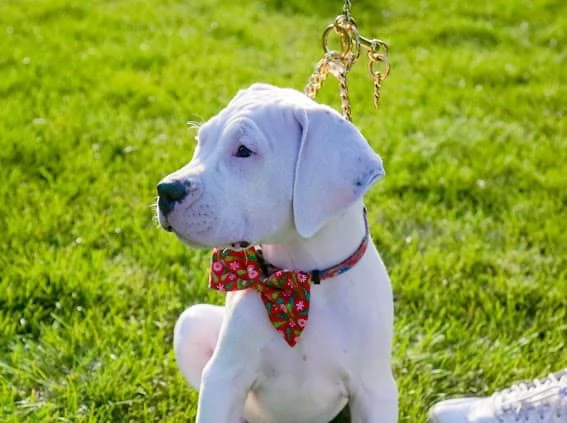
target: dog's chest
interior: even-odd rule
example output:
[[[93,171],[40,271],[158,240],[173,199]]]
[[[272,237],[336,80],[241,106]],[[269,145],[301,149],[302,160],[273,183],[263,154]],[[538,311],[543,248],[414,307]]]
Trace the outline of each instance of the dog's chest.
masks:
[[[233,324],[234,339],[251,354],[250,359],[232,363],[245,372],[253,372],[253,382],[246,405],[246,419],[251,423],[261,422],[286,423],[319,423],[331,420],[346,405],[350,385],[358,382],[357,377],[362,374],[366,376],[374,372],[374,365],[388,359],[387,351],[391,340],[391,305],[381,303],[391,301],[391,294],[388,289],[387,278],[381,267],[373,264],[379,260],[364,261],[346,273],[312,287],[309,318],[298,343],[295,347],[290,347],[270,323],[264,306],[257,292],[247,290],[229,294],[227,305]]]
[[[259,362],[257,367],[250,363],[256,370],[254,377],[255,381],[249,394],[246,410],[252,415],[245,416],[249,422],[279,422],[278,417],[285,416],[284,422],[308,423],[329,421],[345,406],[347,399],[347,389],[346,385],[351,359],[349,348],[345,344],[345,333],[337,316],[342,314],[342,310],[328,304],[328,296],[319,295],[316,288],[312,293],[311,307],[308,322],[299,342],[295,347],[290,347],[270,324],[264,308],[254,292],[243,293],[239,295],[238,302],[244,301],[248,313],[256,315],[253,322],[247,319],[248,325],[246,337],[249,342],[257,342],[260,346]]]
[[[304,422],[317,422],[330,421],[334,415],[340,411],[347,401],[347,389],[345,385],[345,372],[338,356],[333,352],[323,353],[319,350],[310,349],[308,341],[292,349],[286,346],[284,350],[279,342],[266,348],[256,381],[249,395],[249,402],[256,405],[250,408],[257,410],[258,418],[249,421],[263,421],[278,422],[278,416],[285,416],[285,421]],[[305,338],[309,341],[309,332]]]

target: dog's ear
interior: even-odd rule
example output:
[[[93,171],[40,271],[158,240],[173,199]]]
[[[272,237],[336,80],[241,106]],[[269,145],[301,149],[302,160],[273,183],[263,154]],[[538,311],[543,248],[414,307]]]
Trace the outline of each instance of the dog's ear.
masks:
[[[372,149],[357,128],[332,109],[316,103],[294,111],[301,128],[301,138],[296,165],[293,192],[293,212],[296,230],[304,238],[310,238],[324,225],[326,221],[358,200],[374,182],[385,174],[381,159]]]

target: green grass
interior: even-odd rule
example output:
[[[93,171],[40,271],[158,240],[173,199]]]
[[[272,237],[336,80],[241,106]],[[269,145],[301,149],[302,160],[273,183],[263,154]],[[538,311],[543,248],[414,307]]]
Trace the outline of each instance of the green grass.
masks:
[[[320,55],[320,32],[343,7],[340,1],[107,0],[103,1],[33,0],[0,0],[0,293],[0,421],[176,422],[194,419],[197,395],[186,386],[175,364],[171,343],[173,323],[184,308],[196,302],[222,302],[222,296],[206,289],[208,252],[190,250],[155,226],[151,209],[157,180],[189,160],[193,146],[186,120],[205,120],[221,108],[239,88],[258,80],[301,89]],[[383,158],[389,175],[367,197],[372,234],[390,271],[396,298],[395,374],[399,384],[401,422],[424,422],[427,408],[437,400],[461,394],[486,394],[519,378],[531,378],[567,366],[567,71],[567,3],[560,0],[482,0],[475,2],[428,0],[354,0],[354,12],[363,33],[384,38],[391,44],[392,75],[384,84],[381,110],[371,111],[371,85],[362,60],[351,76],[354,119]],[[337,105],[336,86],[329,80],[319,100]]]

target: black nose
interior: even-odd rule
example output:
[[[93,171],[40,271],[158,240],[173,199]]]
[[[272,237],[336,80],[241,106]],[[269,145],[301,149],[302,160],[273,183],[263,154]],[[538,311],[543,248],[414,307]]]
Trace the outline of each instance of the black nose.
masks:
[[[185,183],[175,180],[161,181],[157,186],[158,196],[159,194],[158,205],[159,208],[164,215],[169,214],[174,209],[176,202],[181,201],[187,194],[189,185],[189,182]]]

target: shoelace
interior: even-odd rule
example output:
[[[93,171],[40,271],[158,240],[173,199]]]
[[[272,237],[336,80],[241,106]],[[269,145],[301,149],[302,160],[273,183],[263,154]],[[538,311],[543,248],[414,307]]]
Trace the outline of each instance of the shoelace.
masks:
[[[521,382],[513,385],[507,389],[494,394],[493,399],[501,413],[498,417],[499,422],[505,422],[514,417],[516,422],[525,421],[529,423],[531,418],[538,417],[541,422],[547,417],[551,423],[551,418],[558,418],[565,417],[567,420],[567,369],[551,375],[543,379],[537,379],[530,382]]]

